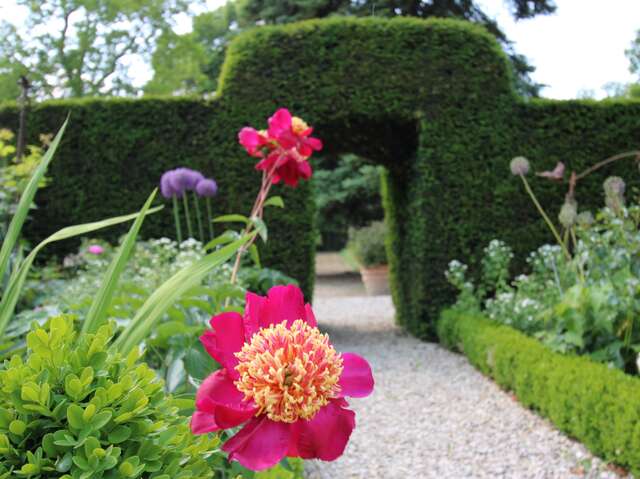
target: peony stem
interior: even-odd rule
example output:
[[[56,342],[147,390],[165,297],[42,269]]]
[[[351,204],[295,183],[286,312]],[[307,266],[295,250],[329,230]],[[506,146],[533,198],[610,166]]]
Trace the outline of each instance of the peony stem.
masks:
[[[261,186],[251,211],[250,219],[257,218],[261,218],[263,208],[273,182],[273,176],[278,162],[276,161],[271,169],[268,173],[263,172],[263,174]],[[230,281],[231,284],[235,284],[237,280],[237,276],[240,266],[242,255],[248,250],[255,240],[255,236],[238,250],[234,264]],[[249,234],[255,225],[250,221],[245,228],[243,235]],[[228,305],[229,300],[227,299],[226,305]]]
[[[173,207],[174,219],[176,231],[176,236],[178,243],[182,243],[182,234],[179,213],[179,205],[175,193],[172,197]]]

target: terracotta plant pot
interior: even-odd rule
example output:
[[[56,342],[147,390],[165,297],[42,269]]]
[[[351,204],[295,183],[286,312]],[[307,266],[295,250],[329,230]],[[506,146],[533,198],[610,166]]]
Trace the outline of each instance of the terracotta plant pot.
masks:
[[[371,296],[390,294],[389,279],[389,269],[388,265],[383,265],[367,268],[362,267],[360,270],[361,275],[367,294]]]

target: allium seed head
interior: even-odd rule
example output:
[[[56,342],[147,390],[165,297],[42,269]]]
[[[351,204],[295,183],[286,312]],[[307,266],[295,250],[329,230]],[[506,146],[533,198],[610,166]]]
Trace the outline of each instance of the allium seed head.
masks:
[[[530,165],[528,159],[522,156],[520,156],[512,159],[510,164],[510,168],[513,175],[527,175],[530,170]]]
[[[584,211],[580,213],[579,213],[576,219],[577,224],[582,227],[587,227],[591,226],[594,222],[595,221],[593,215],[590,211]]]
[[[568,229],[575,225],[577,218],[577,203],[573,200],[566,200],[561,209],[558,218],[563,227]]]

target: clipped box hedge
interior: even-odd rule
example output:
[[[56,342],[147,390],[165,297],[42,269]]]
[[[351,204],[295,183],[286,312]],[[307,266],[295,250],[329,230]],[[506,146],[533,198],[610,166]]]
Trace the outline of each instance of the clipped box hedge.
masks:
[[[482,316],[446,310],[442,315],[437,327],[440,340],[446,347],[463,352],[475,366],[485,374],[493,378],[500,386],[513,392],[521,403],[548,418],[561,430],[585,444],[591,451],[607,460],[629,468],[635,474],[640,473],[640,379],[592,361],[586,357],[563,355],[553,352],[537,341],[507,326],[497,325]]]
[[[393,296],[401,325],[420,337],[434,338],[437,313],[456,296],[442,274],[451,258],[469,258],[472,267],[479,261],[482,249],[495,236],[507,241],[521,258],[549,238],[547,230],[507,166],[513,156],[528,155],[536,169],[551,169],[559,159],[578,171],[609,155],[636,147],[640,132],[640,102],[546,101],[526,102],[516,96],[506,58],[494,37],[475,24],[450,20],[336,18],[254,29],[235,38],[228,48],[217,97],[211,101],[185,98],[111,99],[50,102],[35,106],[28,122],[31,142],[42,132],[54,131],[71,110],[71,126],[51,171],[53,184],[38,195],[39,208],[27,234],[36,241],[61,226],[138,209],[164,169],[183,164],[211,173],[221,185],[215,212],[246,212],[260,181],[252,162],[236,143],[236,132],[247,123],[260,127],[278,106],[285,106],[312,124],[331,153],[353,152],[387,168],[383,180],[383,200],[390,231],[388,242]],[[312,291],[315,242],[312,184],[296,190],[277,188],[285,196],[286,210],[269,212],[270,240],[263,252],[264,264],[281,269],[300,280],[308,297]],[[617,174],[629,179],[633,164],[617,164],[581,183],[577,196],[582,208],[602,203],[601,183],[606,175]],[[549,182],[533,185],[553,216],[565,193]],[[142,233],[150,237],[172,233],[170,213],[151,218]],[[0,108],[0,127],[16,127],[17,117],[15,107]]]

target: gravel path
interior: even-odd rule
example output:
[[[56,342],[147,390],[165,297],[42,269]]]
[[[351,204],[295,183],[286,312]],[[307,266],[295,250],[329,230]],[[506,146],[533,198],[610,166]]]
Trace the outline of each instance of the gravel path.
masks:
[[[333,464],[308,460],[306,470],[308,479],[334,479],[511,478],[619,478],[580,444],[569,439],[557,431],[546,421],[525,409],[488,379],[475,370],[463,356],[452,353],[434,344],[422,342],[403,333],[394,326],[393,307],[389,297],[336,297],[332,295],[317,294],[314,309],[322,329],[329,333],[338,351],[354,351],[364,356],[371,362],[376,382],[374,394],[368,398],[352,400],[352,406],[357,414],[357,425],[345,454]]]

